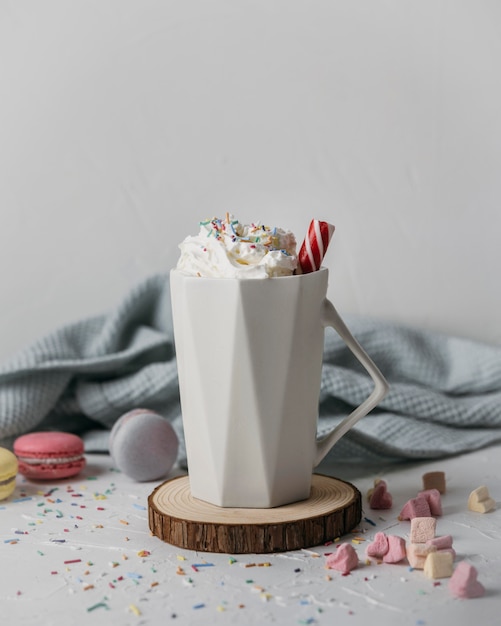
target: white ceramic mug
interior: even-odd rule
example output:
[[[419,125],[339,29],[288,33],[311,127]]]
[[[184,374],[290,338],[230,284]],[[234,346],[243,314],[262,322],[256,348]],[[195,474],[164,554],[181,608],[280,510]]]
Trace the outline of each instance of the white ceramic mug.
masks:
[[[326,296],[329,270],[322,268],[315,272],[303,275],[261,279],[205,278],[186,275],[176,269],[170,273],[174,330],[182,413],[191,493],[194,497],[222,507],[269,508],[309,498],[313,470],[341,437],[360,419],[376,406],[387,392],[388,386],[379,370],[351,334]],[[376,386],[370,396],[342,422],[324,437],[317,438],[317,425],[325,326],[335,329],[372,378]]]

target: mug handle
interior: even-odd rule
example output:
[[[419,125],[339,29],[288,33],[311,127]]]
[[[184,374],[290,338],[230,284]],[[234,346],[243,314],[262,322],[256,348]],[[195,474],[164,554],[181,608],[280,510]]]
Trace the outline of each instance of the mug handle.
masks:
[[[375,364],[351,333],[331,302],[325,298],[323,305],[321,324],[325,327],[330,326],[334,328],[344,342],[371,377],[375,385],[374,389],[368,398],[339,424],[326,434],[316,440],[317,447],[314,468],[320,463],[337,441],[363,417],[367,415],[384,397],[389,389],[389,385]]]

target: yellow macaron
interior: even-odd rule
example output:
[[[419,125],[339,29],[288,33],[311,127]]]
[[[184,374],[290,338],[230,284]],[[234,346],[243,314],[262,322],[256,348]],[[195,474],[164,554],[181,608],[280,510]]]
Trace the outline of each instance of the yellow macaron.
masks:
[[[14,490],[16,485],[16,478],[18,470],[18,464],[17,457],[10,451],[4,448],[0,448],[0,500],[4,500],[10,496]]]

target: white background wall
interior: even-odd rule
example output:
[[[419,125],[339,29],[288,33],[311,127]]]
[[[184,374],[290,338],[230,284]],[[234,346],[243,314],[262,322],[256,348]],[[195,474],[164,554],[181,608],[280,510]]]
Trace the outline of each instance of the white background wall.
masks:
[[[0,359],[60,325],[112,308],[133,284],[149,274],[168,270],[177,260],[177,242],[198,229],[198,220],[230,210],[243,221],[256,220],[293,229],[301,240],[312,216],[331,221],[337,228],[327,262],[331,270],[330,294],[341,313],[369,314],[501,344],[500,228],[501,218],[501,4],[495,0],[111,0],[0,0]]]

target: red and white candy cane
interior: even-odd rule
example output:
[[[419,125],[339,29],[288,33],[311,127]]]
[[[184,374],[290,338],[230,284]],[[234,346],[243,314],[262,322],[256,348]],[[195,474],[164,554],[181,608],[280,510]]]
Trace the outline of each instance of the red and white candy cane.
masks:
[[[326,222],[313,219],[310,223],[306,237],[301,246],[298,257],[298,267],[295,273],[304,274],[316,271],[320,268],[328,246],[335,229],[333,225]]]

